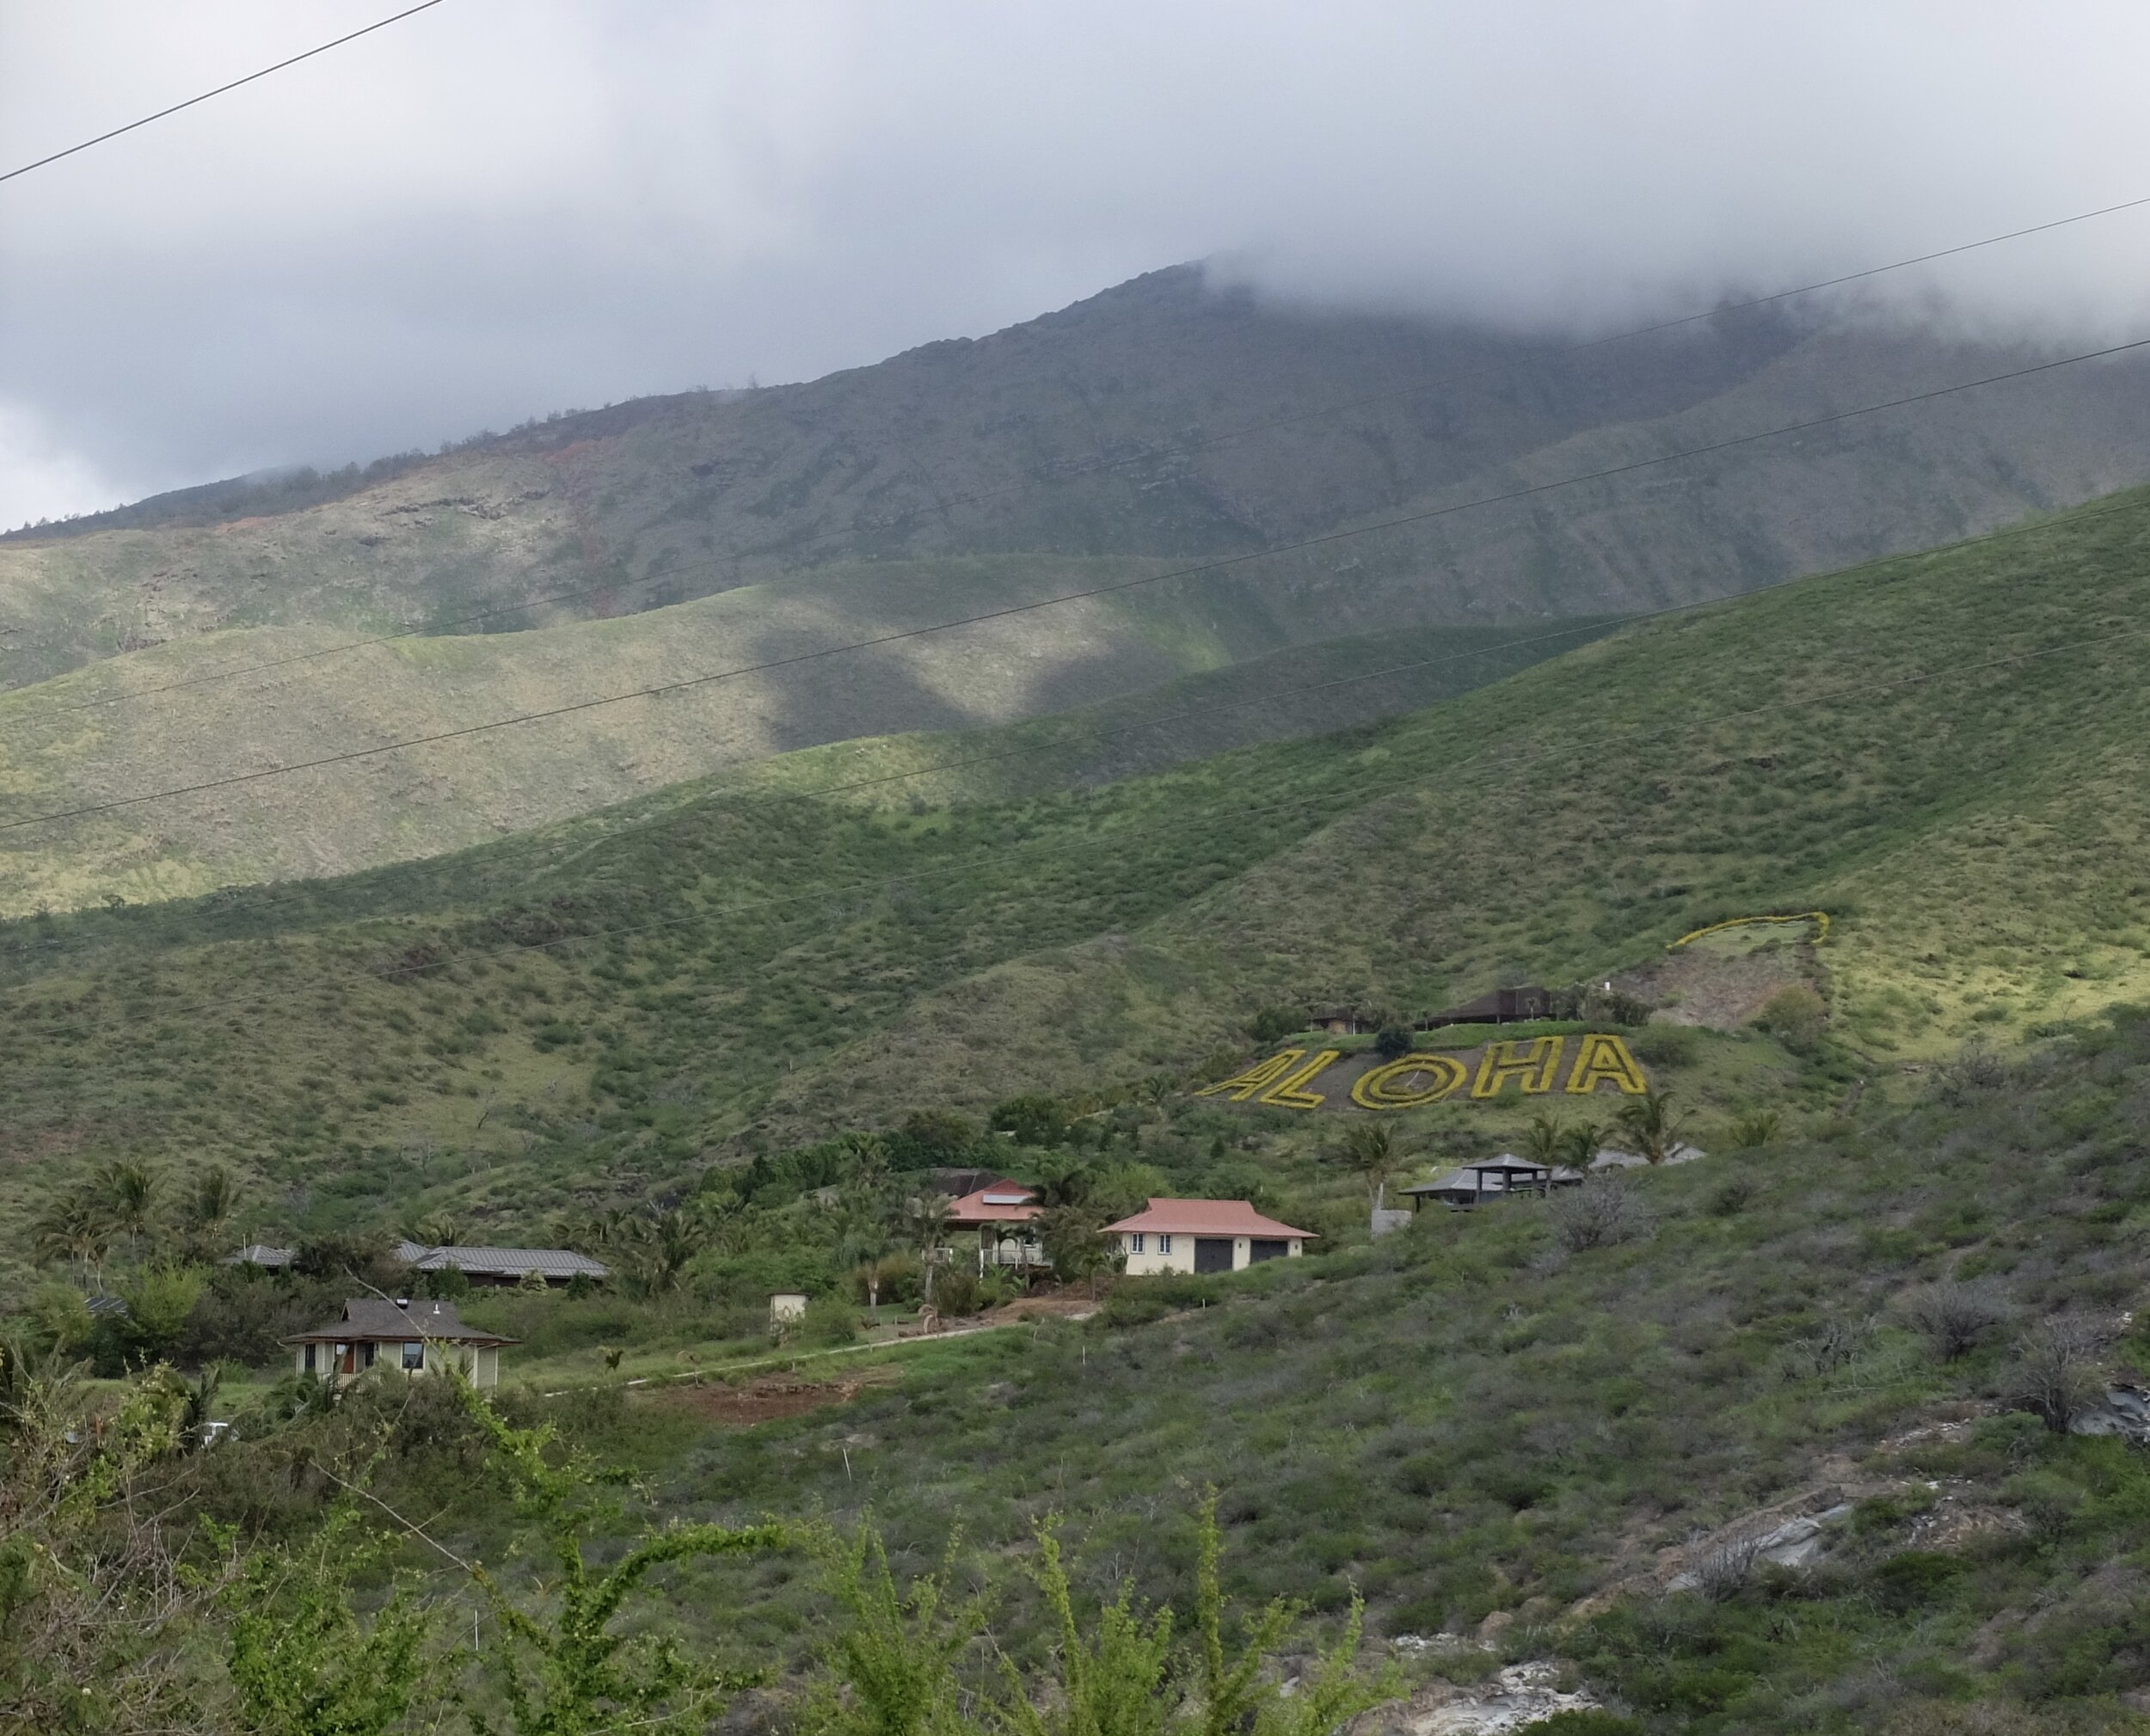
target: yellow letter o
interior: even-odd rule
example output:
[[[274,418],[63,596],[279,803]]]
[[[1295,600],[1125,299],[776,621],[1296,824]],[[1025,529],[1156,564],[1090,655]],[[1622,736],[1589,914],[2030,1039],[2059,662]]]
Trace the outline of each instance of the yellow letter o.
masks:
[[[1354,1081],[1350,1092],[1352,1101],[1361,1107],[1375,1110],[1394,1110],[1422,1106],[1441,1101],[1465,1083],[1469,1072],[1460,1063],[1443,1054],[1412,1054],[1369,1070]],[[1414,1074],[1430,1074],[1434,1083],[1423,1086],[1397,1089],[1398,1083]]]

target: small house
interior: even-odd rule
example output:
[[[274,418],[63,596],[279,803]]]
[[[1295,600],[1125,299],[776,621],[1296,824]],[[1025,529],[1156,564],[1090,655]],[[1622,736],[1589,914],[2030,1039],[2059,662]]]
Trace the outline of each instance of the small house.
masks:
[[[1416,1029],[1427,1030],[1459,1024],[1497,1024],[1547,1019],[1557,1016],[1557,999],[1553,991],[1536,985],[1498,988],[1471,1001],[1434,1013],[1413,1022]]]
[[[1144,1211],[1106,1227],[1102,1233],[1115,1242],[1130,1276],[1173,1273],[1222,1273],[1280,1257],[1299,1257],[1314,1234],[1274,1220],[1256,1212],[1250,1201],[1152,1198]]]
[[[251,1242],[227,1257],[221,1263],[231,1266],[247,1266],[266,1270],[280,1271],[289,1269],[295,1262],[296,1254],[293,1248]]]
[[[488,1390],[498,1385],[498,1349],[520,1341],[465,1325],[451,1301],[359,1298],[345,1302],[341,1317],[311,1331],[288,1337],[282,1342],[294,1347],[297,1372],[328,1377],[340,1386],[382,1364],[414,1375],[456,1370],[476,1388]]]
[[[951,1202],[946,1222],[949,1231],[974,1231],[978,1239],[978,1267],[981,1274],[988,1267],[1025,1267],[1046,1264],[1035,1226],[1044,1210],[1038,1190],[1004,1178],[993,1178]]]

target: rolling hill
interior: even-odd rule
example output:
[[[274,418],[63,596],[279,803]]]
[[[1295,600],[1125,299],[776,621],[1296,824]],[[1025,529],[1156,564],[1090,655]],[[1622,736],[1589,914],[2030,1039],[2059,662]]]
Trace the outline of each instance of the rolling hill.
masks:
[[[2076,368],[1465,512],[1448,508],[2024,365],[2030,353],[1958,343],[1841,311],[1742,311],[1650,337],[1576,351],[1555,338],[1268,304],[1182,267],[977,341],[946,342],[804,385],[640,401],[349,473],[214,486],[0,542],[0,913],[192,895],[234,883],[351,872],[546,825],[739,762],[827,742],[1000,723],[1132,696],[1176,678],[1305,647],[1442,627],[1521,630],[1738,592],[1792,574],[1960,535],[2150,476],[2150,401],[2133,359]],[[684,680],[686,690],[429,748],[372,753],[385,744]],[[1130,582],[1136,588],[716,682],[710,674]],[[9,827],[9,819],[202,783],[215,790],[66,827]],[[355,750],[359,761],[263,782],[249,775]],[[1388,687],[1391,708],[1453,690]],[[1212,749],[1275,732],[1202,736]]]
[[[318,478],[198,492],[0,546],[0,912],[190,895],[233,883],[355,871],[550,823],[739,762],[826,742],[1006,722],[1133,696],[1178,677],[1315,646],[1330,670],[1385,636],[1446,627],[1519,634],[1722,593],[1877,550],[1917,545],[2144,475],[2150,456],[2134,364],[2072,370],[1398,529],[1367,526],[1990,372],[2024,359],[1843,321],[1805,326],[1752,313],[1598,351],[1388,320],[1298,314],[1211,289],[1193,270],[1158,274],[978,344],[943,345],[804,387],[645,402],[354,475],[344,493]],[[65,826],[10,826],[9,820],[204,783],[218,788]],[[386,745],[565,708],[546,723],[389,752]],[[1354,695],[1403,707],[1454,689],[1393,684]],[[358,760],[261,782],[259,772],[353,752]],[[585,709],[590,700],[681,682],[660,698]],[[1264,724],[1198,739],[1212,750],[1277,733]],[[911,494],[923,464],[937,476],[930,515]],[[792,660],[863,639],[886,642],[822,660]],[[1316,707],[1315,725],[1373,713]],[[960,631],[918,630],[1014,609]],[[1298,537],[1348,540],[1263,555]]]
[[[502,1223],[661,1183],[710,1162],[935,1105],[976,1108],[1027,1089],[1099,1092],[1244,1056],[1256,1010],[1323,997],[1434,1006],[1513,975],[1563,983],[1646,962],[1686,930],[1727,916],[1822,908],[1834,918],[1823,960],[1834,1035],[1876,1077],[1928,1064],[1980,1035],[2005,1049],[2150,988],[2150,885],[2141,874],[2148,716],[2137,671],[2150,620],[2150,500],[2131,494],[1994,537],[1636,626],[1422,711],[1330,736],[1251,746],[1146,776],[1010,792],[1004,762],[937,773],[936,801],[906,801],[900,782],[821,795],[842,783],[942,763],[949,744],[927,739],[814,748],[518,838],[366,874],[10,923],[0,954],[15,1063],[4,1193],[18,1206],[87,1158],[117,1152],[224,1155],[257,1174],[278,1221],[335,1223],[430,1204]],[[1707,1116],[1732,1116],[1770,1095],[1739,1071],[1691,1087]],[[1036,724],[953,743],[970,758]]]
[[[636,616],[514,634],[402,638],[324,658],[347,641],[326,629],[267,629],[206,635],[108,660],[0,698],[0,914],[200,895],[223,886],[341,873],[451,851],[802,746],[903,731],[958,731],[1094,704],[1104,710],[1066,726],[1127,731],[1133,719],[1228,703],[1208,724],[1135,729],[1101,765],[1129,770],[1424,703],[1588,640],[1601,623],[1410,629],[1296,646],[1289,611],[1235,616],[1219,602],[1225,579],[1126,592],[802,663],[822,647],[1145,575],[1153,563],[1037,558],[830,567]],[[200,793],[46,825],[34,817],[206,784]],[[476,727],[479,733],[349,761],[339,758],[411,738]],[[484,727],[531,711],[560,713],[532,726]],[[672,690],[584,709],[589,702],[654,688]],[[254,781],[265,770],[324,760],[313,769]],[[1320,689],[1296,701],[1269,696],[1298,686]]]

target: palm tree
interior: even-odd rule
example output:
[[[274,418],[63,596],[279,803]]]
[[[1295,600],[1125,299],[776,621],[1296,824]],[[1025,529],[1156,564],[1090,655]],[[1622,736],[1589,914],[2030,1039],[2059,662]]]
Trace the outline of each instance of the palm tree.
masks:
[[[1085,1204],[1091,1189],[1092,1176],[1090,1168],[1077,1159],[1060,1161],[1048,1160],[1044,1166],[1036,1189],[1039,1204],[1046,1207],[1078,1206]]]
[[[1588,1172],[1605,1139],[1607,1130],[1599,1124],[1585,1121],[1566,1128],[1563,1132],[1559,1151],[1568,1166],[1582,1172]]]
[[[872,1323],[878,1326],[882,1262],[895,1248],[895,1230],[881,1200],[874,1200],[849,1212],[838,1242],[838,1258],[840,1266],[858,1271],[864,1280]]]
[[[908,1197],[900,1208],[900,1221],[906,1237],[920,1249],[924,1305],[931,1306],[935,1258],[945,1241],[951,1202],[938,1193],[925,1193]]]
[[[1381,1210],[1387,1180],[1392,1175],[1398,1159],[1390,1126],[1378,1122],[1359,1122],[1348,1128],[1332,1153],[1332,1158],[1360,1177],[1367,1190],[1372,1210]]]
[[[1569,1135],[1560,1118],[1541,1113],[1533,1118],[1522,1143],[1524,1152],[1534,1162],[1550,1168],[1558,1165],[1568,1147]]]
[[[148,1165],[138,1161],[113,1159],[96,1173],[94,1182],[98,1201],[113,1229],[128,1235],[131,1255],[138,1250],[138,1239],[150,1229],[161,1187],[161,1176]]]
[[[463,1227],[457,1220],[445,1214],[436,1213],[411,1222],[408,1226],[411,1240],[430,1248],[459,1247],[463,1242]]]
[[[675,1206],[639,1219],[632,1240],[634,1272],[647,1293],[655,1297],[676,1291],[685,1269],[703,1247],[703,1238],[691,1215]]]
[[[1683,1119],[1671,1108],[1671,1091],[1648,1091],[1622,1106],[1615,1116],[1621,1131],[1649,1164],[1662,1164],[1679,1146]]]
[[[78,1262],[86,1279],[94,1275],[101,1289],[101,1263],[108,1253],[115,1230],[93,1196],[85,1190],[78,1189],[52,1200],[33,1228],[34,1242],[38,1256],[46,1261]]]
[[[238,1205],[238,1187],[230,1171],[221,1164],[213,1164],[196,1175],[187,1210],[187,1227],[206,1240],[219,1234],[236,1215]]]

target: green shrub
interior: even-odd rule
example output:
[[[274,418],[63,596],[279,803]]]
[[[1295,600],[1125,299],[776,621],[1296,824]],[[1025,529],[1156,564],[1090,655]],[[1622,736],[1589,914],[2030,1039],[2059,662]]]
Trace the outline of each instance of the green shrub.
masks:
[[[1631,1041],[1632,1052],[1642,1061],[1657,1066],[1679,1066],[1692,1063],[1698,1051],[1698,1040],[1693,1027],[1652,1021]]]
[[[1057,1146],[1066,1142],[1074,1120],[1067,1106],[1056,1097],[1039,1093],[1007,1099],[991,1110],[987,1125],[992,1131],[1011,1134],[1017,1144],[1035,1147]]]
[[[1395,1061],[1411,1052],[1414,1046],[1415,1034],[1407,1027],[1391,1025],[1383,1027],[1376,1035],[1373,1046],[1378,1055],[1385,1061]]]
[[[1964,1564],[1956,1557],[1932,1551],[1905,1550],[1890,1556],[1877,1566],[1871,1577],[1878,1601],[1893,1613],[1905,1613],[1932,1599],[1940,1589],[1964,1571]]]
[[[1774,1036],[1795,1053],[1808,1054],[1818,1047],[1826,1027],[1828,1008],[1821,995],[1810,986],[1797,985],[1784,988],[1771,997],[1753,1021],[1756,1027]]]
[[[935,1272],[932,1290],[934,1304],[944,1317],[963,1317],[978,1312],[982,1304],[981,1286],[977,1273],[962,1265],[950,1265]]]
[[[863,1262],[852,1273],[851,1287],[857,1300],[863,1304],[869,1298],[869,1277],[877,1280],[879,1301],[884,1305],[907,1305],[917,1301],[920,1296],[923,1269],[916,1254],[906,1253],[890,1254],[875,1261]]]
[[[857,1342],[860,1334],[855,1307],[847,1300],[832,1295],[813,1298],[796,1328],[796,1339],[802,1344],[827,1347],[838,1346]]]
[[[1648,1736],[1644,1727],[1637,1721],[1599,1708],[1563,1711],[1520,1727],[1520,1736]]]

